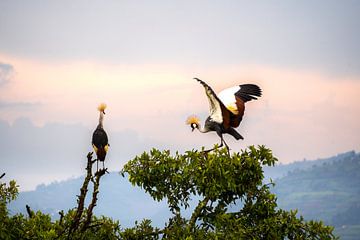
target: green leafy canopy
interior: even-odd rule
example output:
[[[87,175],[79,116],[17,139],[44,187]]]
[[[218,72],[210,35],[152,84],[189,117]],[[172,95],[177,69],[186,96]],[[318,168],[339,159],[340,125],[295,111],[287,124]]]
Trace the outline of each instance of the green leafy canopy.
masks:
[[[166,200],[172,213],[162,229],[152,227],[151,220],[144,219],[140,222],[136,222],[134,227],[123,229],[118,222],[104,216],[98,217],[92,214],[97,202],[97,194],[101,191],[100,178],[105,173],[106,169],[92,173],[91,169],[94,162],[90,153],[88,155],[88,164],[85,178],[78,199],[78,206],[65,213],[60,211],[60,220],[52,221],[49,215],[38,212],[34,213],[28,206],[28,218],[21,214],[10,216],[7,210],[7,204],[17,196],[18,190],[15,182],[11,181],[9,185],[0,182],[0,239],[161,239],[302,239],[334,239],[333,228],[316,221],[306,221],[294,211],[285,211],[277,208],[276,196],[270,192],[270,187],[273,183],[264,183],[263,166],[273,166],[277,160],[272,154],[271,150],[263,146],[251,146],[246,149],[229,155],[226,149],[217,148],[211,152],[192,150],[181,154],[177,151],[174,156],[168,151],[161,151],[154,149],[137,156],[123,167],[121,174],[133,184],[141,187],[156,201]],[[93,181],[94,185],[91,203],[87,209],[83,203],[89,187],[88,182]],[[189,208],[193,197],[199,200],[189,218],[183,216],[182,209]]]
[[[332,228],[325,226],[320,222],[305,222],[302,217],[296,218],[296,212],[288,212],[277,209],[276,196],[269,191],[269,184],[263,184],[264,174],[261,166],[273,166],[277,160],[272,154],[271,150],[263,146],[251,146],[247,149],[229,155],[226,149],[217,149],[209,153],[195,150],[188,151],[183,154],[177,152],[172,157],[169,151],[160,151],[153,148],[149,153],[145,152],[127,163],[121,172],[123,176],[128,175],[129,181],[133,184],[141,187],[157,201],[166,199],[170,209],[174,215],[169,221],[161,233],[166,237],[196,237],[236,239],[242,238],[249,239],[301,239],[305,238],[314,239],[333,239]],[[181,214],[181,207],[188,208],[192,196],[197,196],[201,198],[190,219],[185,219]],[[229,204],[242,202],[237,205],[237,210],[229,212]]]

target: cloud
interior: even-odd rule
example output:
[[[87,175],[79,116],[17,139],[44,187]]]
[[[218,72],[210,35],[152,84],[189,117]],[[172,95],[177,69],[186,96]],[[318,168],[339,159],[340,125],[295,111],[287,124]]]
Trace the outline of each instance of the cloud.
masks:
[[[42,104],[39,102],[34,102],[36,103],[30,102],[14,102],[0,101],[0,110],[9,110],[14,111],[12,110],[19,111],[24,111],[33,110],[36,108],[40,107]]]
[[[3,92],[1,97],[9,102],[28,103],[42,103],[35,111],[28,111],[3,106],[0,118],[11,122],[20,117],[28,117],[38,126],[44,126],[47,122],[80,123],[90,129],[96,127],[98,116],[96,108],[100,102],[106,102],[108,107],[104,126],[111,132],[122,132],[129,128],[137,133],[136,138],[154,139],[162,144],[161,147],[179,150],[210,146],[220,141],[214,133],[204,134],[194,133],[183,123],[190,114],[198,114],[203,121],[208,116],[208,102],[202,86],[192,79],[195,76],[204,80],[217,92],[227,87],[243,83],[255,83],[260,85],[263,90],[263,96],[257,101],[250,102],[247,106],[244,119],[238,130],[244,137],[245,141],[233,141],[230,136],[225,137],[233,150],[238,151],[249,145],[264,144],[272,148],[282,162],[289,162],[305,158],[310,159],[327,156],[350,150],[359,150],[358,146],[360,126],[356,120],[360,118],[360,108],[357,100],[360,89],[360,77],[334,76],[311,70],[302,71],[293,69],[259,65],[239,65],[219,66],[211,68],[197,66],[189,68],[184,66],[161,64],[135,65],[109,64],[102,62],[42,62],[25,59],[7,58],[17,66],[16,77],[11,85]],[[120,154],[127,150],[127,144],[119,148]],[[135,136],[122,133],[131,139]]]
[[[13,66],[9,64],[7,64],[0,62],[0,87],[6,84],[11,80],[14,70]]]
[[[94,59],[121,64],[168,63],[211,67],[226,64],[270,64],[286,67],[319,70],[331,73],[350,74],[360,74],[360,30],[358,26],[360,6],[358,1],[334,1],[330,2],[322,0],[315,3],[291,1],[270,1],[266,4],[255,1],[230,1],[226,3],[198,1],[194,2],[180,1],[170,4],[163,1],[150,2],[112,1],[105,4],[101,1],[95,1],[91,4],[81,1],[65,1],[60,4],[52,1],[46,2],[24,2],[20,4],[13,1],[5,1],[0,3],[2,11],[0,26],[1,45],[0,52],[9,53],[18,56],[49,61],[64,61]]]

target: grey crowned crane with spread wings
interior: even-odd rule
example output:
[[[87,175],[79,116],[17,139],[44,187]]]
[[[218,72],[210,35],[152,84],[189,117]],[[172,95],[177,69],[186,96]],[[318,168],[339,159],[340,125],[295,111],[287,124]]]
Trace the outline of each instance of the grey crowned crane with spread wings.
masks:
[[[92,145],[95,152],[97,156],[97,171],[98,169],[98,161],[104,162],[103,163],[103,169],[104,167],[104,163],[106,155],[108,151],[109,146],[108,139],[107,135],[103,127],[103,121],[105,113],[106,106],[107,105],[103,103],[98,106],[98,110],[100,113],[99,118],[99,122],[97,127],[93,133],[92,140]]]
[[[223,138],[223,134],[230,134],[237,140],[244,139],[235,129],[241,123],[245,109],[245,103],[252,100],[255,100],[263,94],[261,90],[256,84],[245,84],[225,89],[217,95],[212,89],[212,88],[203,81],[197,78],[193,78],[196,80],[205,88],[205,92],[208,98],[210,110],[210,114],[205,122],[204,127],[201,127],[199,119],[195,116],[191,116],[187,119],[187,123],[191,126],[192,130],[197,129],[203,133],[215,131],[221,140],[220,148],[224,143],[229,153],[229,147]],[[215,148],[204,151],[209,152]]]

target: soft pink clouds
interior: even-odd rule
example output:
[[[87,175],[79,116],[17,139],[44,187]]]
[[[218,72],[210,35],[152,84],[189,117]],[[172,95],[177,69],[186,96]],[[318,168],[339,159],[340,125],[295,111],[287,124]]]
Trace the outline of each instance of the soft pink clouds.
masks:
[[[359,103],[360,79],[339,76],[333,77],[321,73],[252,65],[234,66],[221,66],[210,69],[162,64],[146,65],[121,65],[92,62],[78,62],[56,63],[38,62],[28,59],[19,59],[0,54],[0,59],[15,66],[15,73],[11,82],[0,89],[0,101],[17,102],[42,103],[39,107],[31,111],[20,111],[16,109],[0,109],[0,118],[11,122],[22,116],[29,117],[39,125],[49,122],[65,122],[70,123],[79,122],[91,128],[96,125],[97,117],[96,105],[100,102],[106,102],[108,106],[105,125],[113,131],[133,129],[143,136],[185,147],[207,146],[219,141],[214,133],[205,135],[192,133],[184,123],[186,116],[194,113],[200,115],[203,121],[208,111],[208,104],[203,89],[192,77],[198,77],[208,82],[216,92],[232,85],[251,82],[259,84],[263,90],[263,97],[256,101],[248,103],[244,119],[238,131],[246,138],[243,142],[236,142],[226,136],[232,149],[237,150],[249,144],[265,144],[272,148],[281,161],[285,162],[309,158],[323,157],[352,149],[359,150],[360,134],[360,110]]]

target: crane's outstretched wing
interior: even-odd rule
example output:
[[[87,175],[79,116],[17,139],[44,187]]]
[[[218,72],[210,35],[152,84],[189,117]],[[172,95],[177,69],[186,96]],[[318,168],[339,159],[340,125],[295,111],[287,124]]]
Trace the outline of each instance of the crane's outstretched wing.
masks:
[[[253,84],[245,84],[225,89],[219,93],[219,98],[231,113],[230,123],[231,127],[238,127],[241,121],[244,114],[245,108],[245,102],[252,100],[255,100],[262,95],[261,89],[257,85]]]
[[[210,113],[210,118],[214,121],[220,124],[223,124],[224,128],[228,128],[230,125],[230,116],[231,112],[229,112],[229,111],[217,96],[216,94],[209,85],[208,85],[203,81],[197,78],[193,78],[202,84],[205,89],[205,91],[209,101]]]
[[[245,102],[253,100],[257,100],[257,97],[261,97],[262,93],[260,87],[254,84],[243,84],[238,86],[240,88],[235,94],[235,96],[240,98]]]

